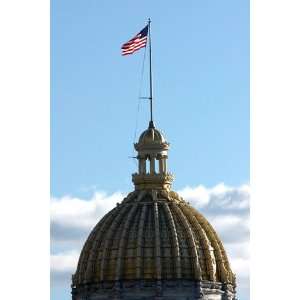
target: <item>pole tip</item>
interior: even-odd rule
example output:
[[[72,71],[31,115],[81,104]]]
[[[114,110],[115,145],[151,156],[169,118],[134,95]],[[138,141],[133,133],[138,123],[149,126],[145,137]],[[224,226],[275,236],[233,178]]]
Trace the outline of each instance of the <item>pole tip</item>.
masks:
[[[152,120],[149,122],[149,129],[152,128],[154,129],[155,128],[154,123]]]

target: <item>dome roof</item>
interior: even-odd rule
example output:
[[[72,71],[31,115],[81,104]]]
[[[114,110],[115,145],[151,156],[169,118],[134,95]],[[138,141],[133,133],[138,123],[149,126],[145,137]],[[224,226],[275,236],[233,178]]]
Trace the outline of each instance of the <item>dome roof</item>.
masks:
[[[137,280],[175,280],[179,279],[186,280],[197,280],[235,284],[235,278],[232,272],[223,246],[215,231],[206,219],[173,191],[160,190],[136,190],[128,195],[124,200],[102,218],[92,231],[82,250],[76,272],[73,276],[73,285],[77,286],[97,283],[105,281],[111,282]]]
[[[148,126],[150,127],[144,131],[140,136],[138,143],[142,145],[155,144],[162,144],[166,142],[166,141],[163,135],[158,129],[154,128],[154,126],[152,127]]]

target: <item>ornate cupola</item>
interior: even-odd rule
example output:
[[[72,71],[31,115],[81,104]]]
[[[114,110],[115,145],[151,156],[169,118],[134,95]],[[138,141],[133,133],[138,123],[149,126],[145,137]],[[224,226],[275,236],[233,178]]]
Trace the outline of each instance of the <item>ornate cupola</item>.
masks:
[[[132,174],[132,179],[136,190],[149,189],[161,189],[170,190],[171,184],[174,178],[172,174],[167,171],[167,164],[169,144],[165,139],[163,135],[159,130],[155,128],[153,121],[149,121],[149,126],[140,136],[138,143],[134,144],[135,149],[138,153],[137,160],[138,158],[138,173]]]

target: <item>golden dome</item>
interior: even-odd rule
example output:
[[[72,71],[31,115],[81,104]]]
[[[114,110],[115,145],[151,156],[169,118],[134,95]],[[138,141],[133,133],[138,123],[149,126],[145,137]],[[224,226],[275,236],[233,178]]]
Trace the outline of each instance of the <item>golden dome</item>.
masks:
[[[226,283],[235,285],[235,278],[231,270],[223,245],[213,228],[203,216],[186,202],[175,192],[163,190],[136,190],[128,195],[125,199],[112,210],[104,216],[91,232],[82,250],[76,272],[73,276],[73,286],[104,282],[128,281],[137,280],[195,280]]]

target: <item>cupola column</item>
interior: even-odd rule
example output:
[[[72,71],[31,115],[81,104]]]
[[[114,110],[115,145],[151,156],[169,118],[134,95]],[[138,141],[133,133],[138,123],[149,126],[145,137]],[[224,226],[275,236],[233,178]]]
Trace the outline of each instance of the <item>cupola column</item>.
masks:
[[[145,174],[146,172],[146,162],[145,158],[139,158],[139,174]]]
[[[159,160],[159,173],[162,174],[164,173],[163,162],[162,157],[160,157]]]
[[[164,157],[162,158],[163,164],[163,172],[166,173],[167,173],[167,161],[166,157]]]
[[[150,156],[150,174],[155,174],[155,157],[154,156]]]
[[[138,164],[139,174],[142,174],[142,159],[140,158],[138,158]]]

